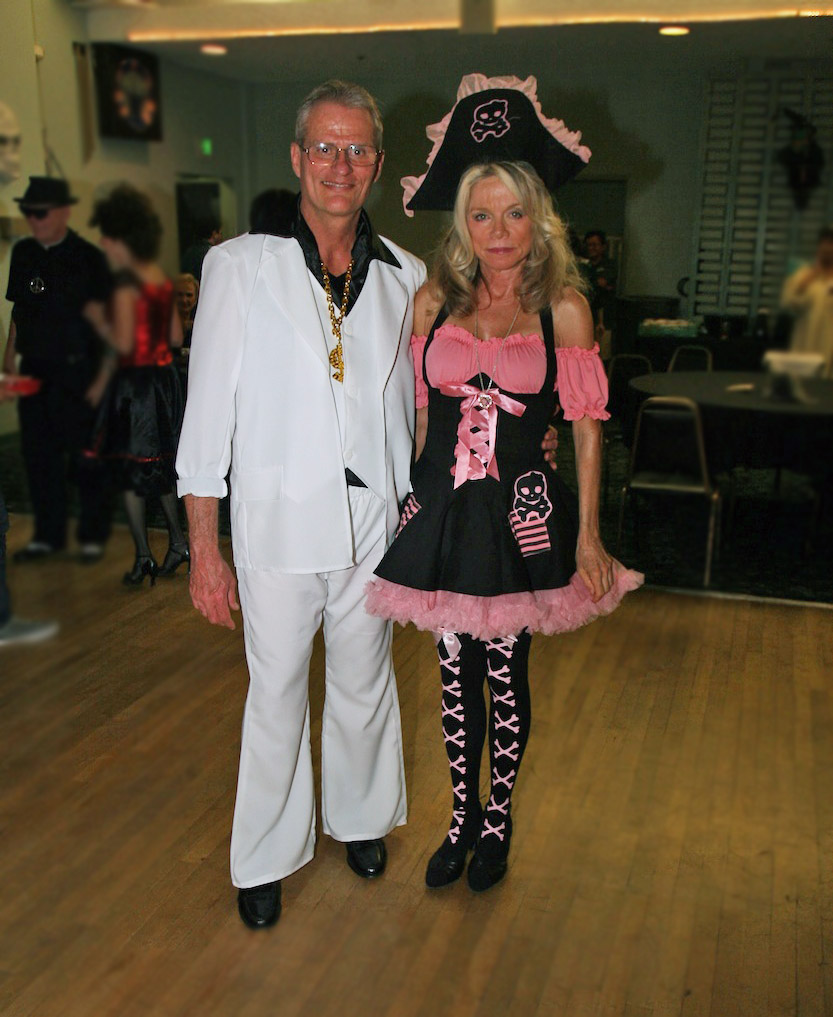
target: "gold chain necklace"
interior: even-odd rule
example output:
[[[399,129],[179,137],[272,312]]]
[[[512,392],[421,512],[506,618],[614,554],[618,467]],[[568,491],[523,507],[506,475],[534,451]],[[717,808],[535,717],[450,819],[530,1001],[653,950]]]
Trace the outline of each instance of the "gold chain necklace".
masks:
[[[344,380],[344,366],[342,336],[341,330],[348,303],[353,264],[351,257],[346,272],[343,295],[340,311],[337,317],[333,299],[329,274],[323,262],[321,262],[326,299],[333,335],[336,340],[336,345],[329,355],[330,366],[334,369],[333,378],[342,384]]]
[[[485,389],[484,384],[478,349],[479,344],[478,331],[478,309],[476,305],[475,311],[474,334],[474,351],[480,386],[480,391],[475,403],[481,410],[488,410],[494,401],[490,393],[491,389]],[[502,339],[496,355],[492,371],[492,375],[496,374],[500,356],[507,338],[515,324],[521,308],[521,301],[519,300],[514,316],[505,334]]]

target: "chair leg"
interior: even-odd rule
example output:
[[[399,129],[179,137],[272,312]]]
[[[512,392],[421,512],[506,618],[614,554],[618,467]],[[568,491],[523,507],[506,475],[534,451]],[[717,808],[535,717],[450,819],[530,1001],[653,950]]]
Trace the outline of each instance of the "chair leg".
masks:
[[[710,585],[712,561],[716,528],[717,516],[720,505],[719,493],[715,491],[710,498],[710,508],[708,529],[706,547],[706,556],[703,585],[707,588]]]
[[[821,516],[822,500],[821,495],[814,489],[812,493],[811,514],[802,548],[802,556],[806,559],[812,551]]]
[[[713,560],[719,561],[721,557],[723,534],[723,517],[725,509],[723,501],[719,500],[716,514],[715,535],[714,539]]]
[[[608,495],[609,473],[609,456],[610,438],[602,430],[602,454],[601,475],[602,503],[603,511],[607,512],[609,499]]]
[[[616,554],[618,555],[620,551],[625,509],[625,505],[628,495],[628,487],[624,486],[621,490],[620,497],[620,504],[616,540]]]

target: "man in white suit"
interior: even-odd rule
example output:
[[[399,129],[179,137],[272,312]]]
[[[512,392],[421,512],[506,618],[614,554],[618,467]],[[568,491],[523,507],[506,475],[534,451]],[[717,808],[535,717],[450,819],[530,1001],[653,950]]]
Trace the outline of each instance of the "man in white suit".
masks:
[[[206,259],[190,357],[188,397],[177,462],[190,528],[192,601],[211,622],[233,628],[238,582],[250,683],[245,712],[231,850],[231,871],[242,921],[251,928],[270,927],[280,915],[280,881],[312,859],[315,839],[315,802],[309,738],[308,670],[314,634],[323,622],[326,651],[326,697],[322,727],[322,826],[325,833],[346,844],[348,864],[362,877],[381,875],[387,862],[383,836],[407,819],[399,710],[392,664],[390,626],[365,613],[363,590],[397,525],[399,504],[407,493],[414,428],[414,379],[409,347],[413,296],[426,276],[422,262],[373,232],[362,206],[383,165],[382,124],[375,101],[362,87],[332,81],[313,90],[299,110],[290,158],[301,187],[297,218],[288,236],[247,234],[211,249]],[[217,537],[217,509],[230,465],[234,575],[220,554]]]

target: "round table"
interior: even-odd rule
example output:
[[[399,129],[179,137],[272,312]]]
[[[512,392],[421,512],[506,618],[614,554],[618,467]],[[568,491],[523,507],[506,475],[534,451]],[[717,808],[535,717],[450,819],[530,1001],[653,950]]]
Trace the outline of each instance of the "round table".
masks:
[[[772,376],[763,372],[699,371],[687,372],[655,373],[636,377],[629,382],[634,397],[623,422],[623,436],[630,445],[638,405],[649,396],[682,396],[693,400],[701,408],[707,455],[711,469],[717,471],[740,465],[758,467],[784,467],[807,473],[827,472],[833,451],[833,380],[813,378],[801,379],[799,385],[808,398],[806,402],[779,398],[768,393],[774,381]]]

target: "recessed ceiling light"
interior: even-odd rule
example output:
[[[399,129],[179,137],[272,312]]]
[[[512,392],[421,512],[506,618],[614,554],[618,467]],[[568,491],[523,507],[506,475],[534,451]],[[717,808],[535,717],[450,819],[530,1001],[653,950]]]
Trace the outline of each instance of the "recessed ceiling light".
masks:
[[[200,51],[205,55],[214,56],[221,56],[226,55],[228,51],[226,46],[219,44],[210,43],[212,44],[204,44],[200,47]]]
[[[673,25],[667,25],[659,28],[659,34],[667,36],[684,36],[690,34],[690,30],[687,26]]]

